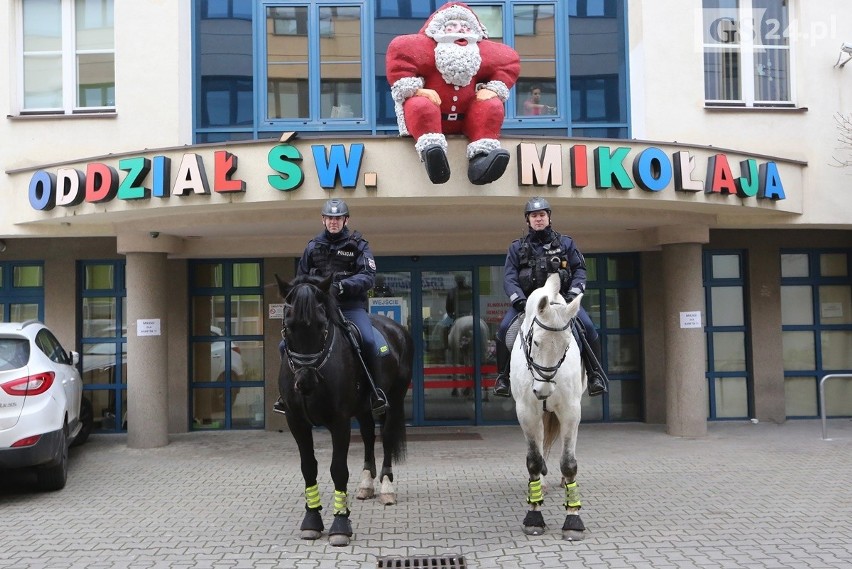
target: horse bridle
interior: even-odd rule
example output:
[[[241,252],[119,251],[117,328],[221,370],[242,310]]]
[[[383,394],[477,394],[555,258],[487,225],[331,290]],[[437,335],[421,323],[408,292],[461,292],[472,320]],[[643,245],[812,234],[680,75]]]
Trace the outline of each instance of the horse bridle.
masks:
[[[562,332],[568,329],[572,324],[574,318],[570,318],[562,327],[551,327],[542,322],[535,316],[524,338],[523,349],[528,369],[533,376],[533,380],[549,383],[556,383],[553,379],[564,361],[570,346],[570,341],[558,362],[553,366],[544,366],[539,364],[534,361],[531,355],[533,336],[533,331],[535,324],[545,330],[553,332]],[[540,377],[536,379],[536,371]],[[560,304],[550,302],[551,305]]]
[[[282,327],[281,334],[286,343],[287,349],[286,349],[288,365],[293,373],[300,369],[309,368],[313,368],[316,372],[318,376],[322,377],[319,371],[327,361],[331,354],[334,336],[334,326],[331,325],[331,321],[327,321],[323,333],[323,347],[319,352],[307,354],[303,353],[295,352],[290,349],[290,343],[287,337],[286,316],[286,310],[293,305],[287,303],[289,295],[284,299],[285,313],[285,318],[282,318]],[[331,329],[331,336],[329,336],[329,329]]]

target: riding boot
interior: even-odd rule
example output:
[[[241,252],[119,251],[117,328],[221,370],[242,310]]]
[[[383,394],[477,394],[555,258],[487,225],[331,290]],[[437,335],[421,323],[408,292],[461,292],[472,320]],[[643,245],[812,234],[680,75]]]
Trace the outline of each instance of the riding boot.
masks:
[[[498,374],[495,381],[494,392],[494,396],[505,397],[511,397],[511,388],[509,374],[509,368],[511,353],[503,341],[498,338],[496,344],[496,357]]]
[[[273,412],[279,414],[286,415],[286,409],[283,398],[279,397],[277,401],[273,405]]]
[[[384,414],[389,407],[386,395],[380,387],[382,375],[381,366],[381,360],[379,356],[375,354],[367,354],[364,361],[367,379],[370,385],[371,391],[371,409],[373,414],[377,416]]]
[[[593,353],[593,357],[586,357],[587,369],[589,370],[587,374],[588,380],[588,391],[591,398],[607,392],[607,379],[601,363],[602,361],[600,337],[599,336],[588,343]]]

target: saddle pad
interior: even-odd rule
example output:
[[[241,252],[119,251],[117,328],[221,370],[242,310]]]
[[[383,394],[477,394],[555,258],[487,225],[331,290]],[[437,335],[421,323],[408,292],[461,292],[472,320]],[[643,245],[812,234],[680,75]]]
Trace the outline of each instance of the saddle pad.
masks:
[[[376,355],[382,357],[390,354],[390,350],[385,337],[375,326],[372,327],[376,348]],[[346,320],[346,324],[353,333],[358,343],[359,348],[363,348],[363,339],[357,327],[352,321]]]

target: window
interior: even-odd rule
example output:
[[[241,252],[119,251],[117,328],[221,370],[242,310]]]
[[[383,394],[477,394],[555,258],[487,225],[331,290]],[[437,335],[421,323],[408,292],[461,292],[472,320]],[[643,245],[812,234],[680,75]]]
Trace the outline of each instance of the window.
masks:
[[[20,21],[20,49],[19,74],[21,78],[19,91],[20,109],[23,114],[65,114],[115,110],[115,64],[113,22],[113,0],[21,0]]]
[[[786,414],[788,418],[813,418],[820,415],[818,396],[818,382],[824,375],[852,373],[852,250],[832,250],[828,251],[781,251],[781,310]],[[852,416],[852,382],[847,381],[826,382],[825,416]]]
[[[789,38],[790,30],[788,0],[703,0],[705,95],[707,105],[721,105],[754,107],[761,106],[792,106],[790,46]]]
[[[705,333],[707,346],[708,418],[712,420],[723,419],[744,419],[753,415],[752,393],[750,363],[750,346],[748,342],[749,324],[747,318],[748,308],[746,304],[745,255],[742,251],[706,251],[704,257],[704,280],[706,315]]]
[[[262,428],[265,420],[264,409],[263,312],[262,265],[260,261],[247,260],[229,261],[198,261],[190,264],[191,301],[190,362],[190,387],[193,430],[205,429]]]
[[[128,378],[127,361],[127,337],[125,267],[124,261],[105,260],[79,262],[78,267],[78,289],[81,293],[78,303],[79,316],[78,325],[79,350],[81,357],[80,368],[84,389],[84,396],[91,401],[94,414],[94,429],[99,432],[118,432],[126,429],[127,389]]]
[[[43,320],[44,294],[44,269],[42,263],[16,262],[0,263],[0,322],[21,322],[32,319]]]
[[[346,122],[363,123],[365,118],[364,67],[362,63],[362,5],[333,5],[310,2],[300,6],[267,5],[265,9],[264,35],[266,82],[265,122],[270,125],[285,122],[320,126],[333,121],[338,128],[346,128]]]
[[[195,143],[273,138],[288,130],[357,133],[368,135],[398,133],[398,123],[384,65],[388,45],[396,36],[418,33],[432,13],[446,2],[432,0],[193,0],[195,96]],[[555,135],[625,138],[629,136],[626,0],[471,0],[467,3],[486,27],[491,40],[509,45],[521,55],[521,74],[508,99],[503,130],[521,134],[542,134],[542,128]]]

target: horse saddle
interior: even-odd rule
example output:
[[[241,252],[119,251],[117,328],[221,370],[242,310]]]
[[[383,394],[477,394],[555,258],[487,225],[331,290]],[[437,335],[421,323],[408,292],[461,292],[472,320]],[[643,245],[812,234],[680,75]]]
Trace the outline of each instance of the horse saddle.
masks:
[[[390,350],[385,336],[374,326],[372,326],[373,335],[375,340],[376,350],[376,355],[382,357],[389,354]],[[364,347],[363,338],[358,328],[351,320],[345,319],[345,323],[352,337],[357,341],[358,347],[362,351]]]

